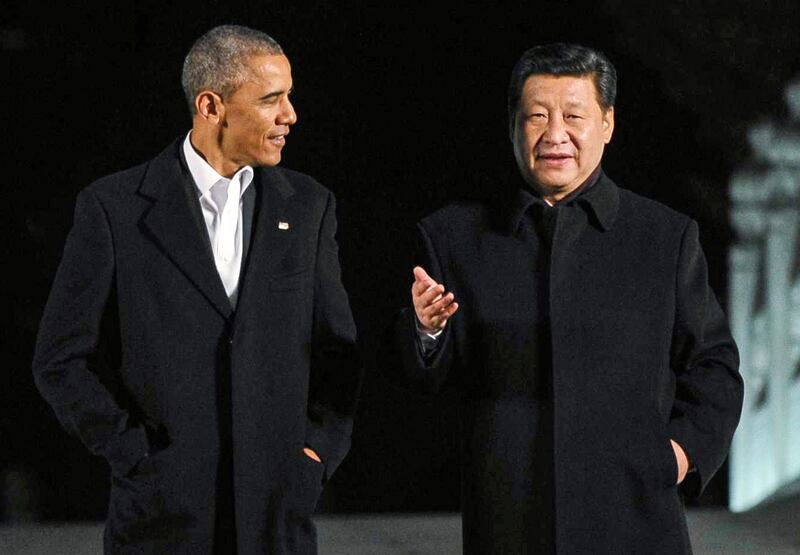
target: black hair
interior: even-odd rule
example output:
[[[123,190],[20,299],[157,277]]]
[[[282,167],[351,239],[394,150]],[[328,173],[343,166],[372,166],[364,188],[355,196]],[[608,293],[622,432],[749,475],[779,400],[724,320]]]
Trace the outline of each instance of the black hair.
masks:
[[[519,103],[525,82],[532,75],[577,76],[575,77],[591,76],[596,87],[598,103],[604,111],[614,106],[617,86],[617,75],[614,66],[603,53],[581,45],[562,43],[553,43],[533,47],[524,52],[512,70],[508,93],[508,113],[510,129],[513,131]]]

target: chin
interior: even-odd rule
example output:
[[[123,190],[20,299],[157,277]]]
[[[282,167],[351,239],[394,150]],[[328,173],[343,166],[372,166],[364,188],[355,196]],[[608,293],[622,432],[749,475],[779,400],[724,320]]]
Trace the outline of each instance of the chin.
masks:
[[[262,157],[257,163],[261,166],[275,166],[279,164],[281,160],[281,154],[271,155]]]
[[[534,173],[533,175],[536,182],[555,190],[563,189],[573,183],[577,177],[577,175],[566,175],[560,172],[556,173],[547,172],[543,174],[539,173]]]

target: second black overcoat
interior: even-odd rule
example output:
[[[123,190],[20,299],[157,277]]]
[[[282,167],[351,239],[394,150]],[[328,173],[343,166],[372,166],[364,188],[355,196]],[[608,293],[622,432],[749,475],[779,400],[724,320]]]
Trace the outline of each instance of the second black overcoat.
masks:
[[[395,377],[430,393],[451,385],[462,394],[462,493],[464,553],[477,555],[642,553],[672,555],[691,552],[670,437],[684,447],[696,470],[682,486],[686,494],[697,495],[723,462],[741,410],[742,390],[737,351],[724,316],[708,284],[706,263],[699,244],[697,225],[686,216],[620,188],[602,173],[597,184],[557,209],[550,253],[536,230],[544,213],[531,192],[521,189],[514,201],[499,208],[481,204],[451,204],[419,223],[423,267],[456,296],[461,308],[450,320],[433,358],[422,358],[411,308],[404,309],[395,325],[395,358],[403,362]]]

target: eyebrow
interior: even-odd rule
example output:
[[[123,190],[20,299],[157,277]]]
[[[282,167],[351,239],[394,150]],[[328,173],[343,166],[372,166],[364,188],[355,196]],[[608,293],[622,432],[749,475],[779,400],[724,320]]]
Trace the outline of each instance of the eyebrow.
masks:
[[[539,108],[547,108],[544,102],[536,99],[534,99],[531,103],[529,107],[522,109],[527,112],[531,113]],[[577,108],[584,109],[586,108],[586,104],[582,102],[572,100],[574,101],[568,101],[565,103],[565,107],[574,109]]]
[[[288,91],[284,91],[282,90],[269,93],[259,98],[259,100],[266,100],[280,96],[284,94],[291,94],[295,88],[291,87]]]

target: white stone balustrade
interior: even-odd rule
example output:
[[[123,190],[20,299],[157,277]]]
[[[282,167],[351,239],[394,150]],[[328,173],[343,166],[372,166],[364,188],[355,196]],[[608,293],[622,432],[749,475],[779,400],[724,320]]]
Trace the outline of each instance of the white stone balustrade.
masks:
[[[758,123],[748,135],[753,157],[735,173],[730,183],[731,219],[737,238],[729,254],[729,308],[732,330],[741,353],[741,370],[745,380],[745,401],[740,425],[734,438],[730,459],[729,509],[738,512],[748,510],[800,477],[800,258],[798,252],[800,244],[800,79],[786,87],[785,97],[789,111],[788,121]]]

